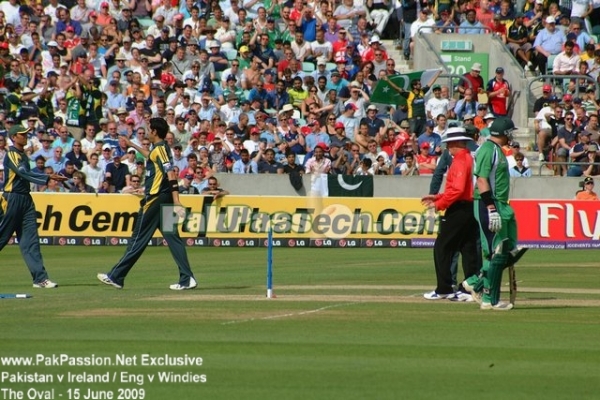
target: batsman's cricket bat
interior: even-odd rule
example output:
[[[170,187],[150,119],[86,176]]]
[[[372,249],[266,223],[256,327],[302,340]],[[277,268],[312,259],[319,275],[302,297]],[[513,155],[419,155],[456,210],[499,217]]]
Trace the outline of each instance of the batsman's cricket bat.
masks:
[[[508,268],[509,277],[510,299],[510,303],[514,306],[516,298],[517,292],[517,283],[515,271],[515,266],[513,265],[509,267]]]

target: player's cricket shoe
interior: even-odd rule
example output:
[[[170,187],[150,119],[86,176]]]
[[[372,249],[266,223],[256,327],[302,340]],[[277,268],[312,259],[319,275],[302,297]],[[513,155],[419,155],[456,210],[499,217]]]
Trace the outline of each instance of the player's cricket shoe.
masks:
[[[197,283],[195,279],[194,278],[190,278],[190,281],[188,286],[186,286],[179,284],[180,283],[170,285],[169,288],[176,291],[187,290],[193,289],[197,287]]]
[[[97,279],[103,283],[114,287],[118,289],[122,289],[124,287],[123,286],[118,284],[111,279],[108,275],[103,273],[99,273],[98,275],[97,273]]]
[[[474,302],[473,296],[471,294],[462,292],[463,291],[458,291],[448,297],[448,300],[455,302]]]
[[[511,310],[514,306],[510,303],[508,303],[500,302],[495,305],[490,304],[492,303],[482,302],[479,309],[484,310],[505,311]]]
[[[430,291],[432,292],[425,293],[423,296],[425,299],[430,300],[440,300],[445,299],[453,295],[453,293],[447,294],[438,294],[434,291]]]
[[[33,283],[33,288],[43,288],[47,289],[56,288],[58,287],[58,284],[48,279],[46,279],[42,281],[37,283]]]

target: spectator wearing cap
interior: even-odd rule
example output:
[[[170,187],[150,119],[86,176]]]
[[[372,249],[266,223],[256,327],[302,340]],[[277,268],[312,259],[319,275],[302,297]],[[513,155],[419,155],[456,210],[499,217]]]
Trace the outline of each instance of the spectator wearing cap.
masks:
[[[108,26],[113,18],[113,16],[111,15],[109,10],[110,6],[108,2],[106,1],[101,1],[99,5],[100,9],[95,15],[96,19],[94,24],[104,27]]]
[[[423,144],[427,143],[428,145],[427,149],[428,149],[430,155],[437,155],[441,154],[441,145],[442,139],[440,135],[434,132],[435,123],[431,120],[428,120],[425,125],[425,131],[418,138],[417,144],[420,150]]]
[[[126,105],[126,99],[121,92],[120,87],[120,82],[112,78],[109,82],[108,91],[106,92],[107,98],[106,105],[112,114],[117,114],[117,111],[122,108],[124,109]]]
[[[128,30],[133,26],[139,26],[138,15],[133,16],[133,11],[130,7],[126,6],[122,9],[122,13],[120,17],[121,18],[117,18],[117,28],[119,32],[124,33]],[[140,6],[136,4],[136,11]],[[146,16],[145,15],[139,16],[141,17]]]
[[[236,59],[231,62],[231,67],[223,71],[221,75],[221,84],[222,88],[226,89],[228,85],[227,79],[233,78],[234,86],[241,90],[242,86],[242,80],[245,80],[245,76],[240,68],[240,62]]]
[[[442,115],[447,116],[449,111],[449,99],[441,97],[441,85],[434,85],[432,89],[434,95],[426,102],[425,107],[428,119],[437,119],[438,115]]]
[[[369,40],[369,46],[362,54],[362,61],[365,62],[372,61],[376,66],[374,73],[378,74],[379,70],[377,67],[380,67],[380,69],[385,69],[385,61],[389,58],[387,53],[381,45],[380,39],[377,35],[373,35]]]
[[[345,129],[346,135],[351,141],[353,141],[358,132],[359,126],[359,120],[356,118],[354,116],[357,107],[354,104],[350,103],[344,106],[344,112],[337,118],[336,122],[343,124]]]
[[[344,103],[345,106],[349,104],[353,104],[356,108],[354,115],[354,118],[357,118],[359,120],[366,117],[365,106],[368,102],[370,98],[366,92],[361,88],[358,82],[351,83],[349,88],[350,92],[350,97]]]
[[[597,155],[598,145],[590,140],[591,132],[587,131],[588,130],[581,131],[581,129],[575,128],[579,132],[578,141],[571,149],[569,153],[569,159],[574,163],[594,163]],[[586,167],[585,165],[576,165],[578,164],[568,167],[567,176],[573,177],[582,176]]]
[[[525,15],[521,12],[517,12],[515,15],[515,22],[508,27],[507,40],[508,46],[517,60],[523,65],[524,65],[525,71],[529,71],[533,66],[531,61],[533,47],[529,40],[529,33],[527,28],[523,22]]]
[[[368,136],[372,138],[376,138],[377,140],[385,134],[386,130],[386,124],[382,119],[377,116],[378,111],[376,105],[369,105],[366,109],[366,116],[360,120],[360,125],[364,124],[368,124]]]
[[[505,44],[507,43],[507,32],[505,24],[502,22],[500,14],[495,14],[491,23],[487,26],[489,29],[489,33],[497,37]]]
[[[239,104],[239,97],[233,92],[228,92],[225,98],[226,101],[225,104],[220,106],[220,113],[223,118],[228,124],[237,122],[242,111],[238,104]]]
[[[539,69],[539,70],[544,72],[546,71],[548,58],[552,55],[557,55],[562,51],[562,47],[566,40],[565,34],[560,30],[556,28],[556,21],[554,17],[548,16],[545,21],[545,28],[539,31],[533,44],[535,52],[534,63]]]
[[[54,152],[53,149],[52,144],[54,140],[46,132],[38,139],[41,143],[41,148],[40,148],[32,154],[31,159],[35,159],[41,156],[46,160],[48,160],[54,156]]]
[[[440,11],[438,10],[440,18],[435,25],[435,33],[457,33],[457,26],[454,22],[450,15],[450,11],[448,10]]]
[[[429,142],[422,142],[419,146],[419,152],[416,157],[416,161],[418,166],[419,175],[432,175],[436,167],[437,157],[431,154],[431,146]]]
[[[209,50],[208,56],[209,56],[208,60],[214,67],[215,71],[221,72],[227,69],[229,62],[225,54],[226,53],[221,52],[221,46],[219,42],[215,40],[211,40],[206,42],[206,46]]]
[[[182,194],[196,195],[200,194],[200,193],[196,186],[192,185],[193,180],[195,175],[191,174],[187,174],[181,179],[181,183],[179,186],[179,193]]]
[[[121,163],[121,155],[113,155],[113,160],[106,165],[105,176],[110,181],[110,185],[113,187],[115,192],[121,192],[126,186],[130,185],[130,181],[131,175],[128,168],[126,164]]]
[[[547,107],[550,103],[549,99],[552,95],[552,87],[549,83],[545,83],[542,88],[542,96],[536,100],[534,104],[533,109],[534,114],[537,114],[542,108]]]
[[[506,116],[508,113],[508,107],[510,101],[511,87],[510,83],[504,78],[504,69],[501,67],[497,67],[495,71],[495,77],[488,82],[486,89],[489,99],[489,103],[492,113],[497,116]]]
[[[165,24],[165,17],[159,14],[155,14],[153,18],[154,23],[146,29],[146,35],[150,35],[155,38],[161,37],[164,28],[166,32],[168,37],[172,36],[172,32],[170,27]]]
[[[229,17],[223,17],[221,22],[215,33],[215,39],[221,43],[223,47],[231,48],[235,45],[236,37],[236,32],[231,21]],[[272,33],[271,31],[267,31],[267,33],[272,40],[275,40],[275,38],[279,37],[279,33],[280,32],[276,31],[276,36],[271,37]]]
[[[474,95],[479,93],[484,90],[484,86],[485,84],[481,76],[481,72],[482,66],[480,63],[475,63],[471,66],[471,70],[462,76],[472,84],[469,85],[468,83],[461,80],[461,82],[458,86],[458,90],[463,97],[465,92],[466,88],[471,88]]]
[[[590,200],[595,201],[599,200],[598,196],[594,191],[594,179],[588,176],[584,179],[583,184],[583,190],[578,191],[575,198],[577,200]]]

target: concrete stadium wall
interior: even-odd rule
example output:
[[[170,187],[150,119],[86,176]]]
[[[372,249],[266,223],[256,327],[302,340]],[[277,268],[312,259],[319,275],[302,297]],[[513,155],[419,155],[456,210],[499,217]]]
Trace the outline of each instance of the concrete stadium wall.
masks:
[[[291,186],[288,175],[247,175],[217,174],[221,186],[236,195],[243,195],[300,196],[306,196],[310,187],[310,176],[303,176],[304,187],[298,192]],[[533,177],[529,178],[513,178],[511,185],[511,198],[518,199],[573,199],[581,178],[540,177]],[[397,197],[416,198],[429,193],[430,177],[375,176],[374,193],[376,197]]]
[[[433,34],[422,34],[415,37],[414,70],[421,70],[439,67],[444,68],[444,64],[439,56],[442,40],[470,40],[473,44],[473,53],[489,53],[489,64],[488,79],[493,79],[496,67],[501,66],[505,68],[505,78],[513,86],[514,98],[512,119],[518,127],[527,127],[528,117],[527,79],[523,76],[523,69],[516,61],[499,38],[491,35]]]

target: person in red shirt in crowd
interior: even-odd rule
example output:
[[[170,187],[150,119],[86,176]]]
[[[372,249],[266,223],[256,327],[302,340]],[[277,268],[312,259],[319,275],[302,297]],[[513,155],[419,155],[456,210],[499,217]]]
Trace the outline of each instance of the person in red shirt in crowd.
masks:
[[[375,52],[382,52],[382,60],[387,60],[388,56],[387,52],[382,47],[378,36],[374,35],[369,42],[369,48],[365,50],[362,56],[362,62],[366,62],[375,60]]]
[[[486,90],[487,89],[491,111],[496,117],[501,116],[506,116],[508,113],[508,105],[511,89],[509,82],[504,79],[504,70],[501,66],[495,69],[495,77],[488,82]]]
[[[436,163],[437,157],[434,155],[430,155],[429,152],[431,145],[427,142],[423,142],[420,147],[420,152],[417,156],[416,159],[418,166],[420,175],[432,175],[436,167]]]
[[[337,33],[338,33],[338,40],[334,42],[333,42],[332,46],[333,50],[333,54],[336,55],[340,52],[344,53],[346,51],[346,47],[349,42],[347,38],[347,32],[344,28],[340,28]]]
[[[501,19],[499,14],[496,14],[493,19],[493,20],[488,26],[490,29],[490,33],[494,34],[498,36],[502,39],[503,43],[506,44],[507,42],[507,34],[506,25],[502,23]]]
[[[88,62],[87,54],[83,52],[79,54],[78,53],[76,61],[72,64],[71,71],[73,73],[76,75],[82,75],[86,70],[90,70],[93,75],[94,71],[94,68],[92,64]]]
[[[474,63],[471,68],[470,72],[464,74],[463,77],[467,80],[471,82],[471,86],[466,82],[462,80],[458,87],[461,97],[464,96],[464,93],[467,88],[472,88],[474,94],[480,93],[484,88],[484,83],[483,79],[480,74],[481,74],[482,65],[479,63]]]
[[[447,148],[453,159],[452,163],[447,173],[445,192],[434,195],[426,195],[420,200],[427,208],[437,211],[445,211],[444,217],[440,219],[439,231],[434,246],[434,259],[437,281],[437,286],[435,290],[424,294],[425,298],[429,300],[449,299],[456,301],[472,301],[466,291],[461,289],[455,293],[452,284],[451,266],[453,257],[456,252],[460,251],[462,256],[463,270],[466,276],[477,275],[481,267],[481,259],[477,250],[478,232],[478,225],[473,212],[473,159],[470,151],[467,147],[467,143],[473,139],[467,136],[464,128],[450,128],[444,138],[443,142],[447,143]]]

